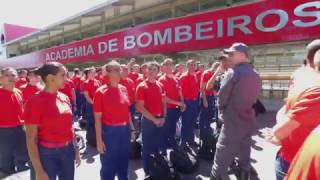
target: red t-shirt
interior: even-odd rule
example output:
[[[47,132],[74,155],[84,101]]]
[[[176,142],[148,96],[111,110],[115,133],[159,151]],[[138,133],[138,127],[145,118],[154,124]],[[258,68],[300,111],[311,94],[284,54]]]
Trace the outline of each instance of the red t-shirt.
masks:
[[[163,75],[159,80],[159,81],[162,85],[166,95],[169,98],[176,101],[180,101],[179,91],[181,88],[176,78],[173,77],[173,78],[166,75]],[[177,108],[177,105],[173,104],[167,103],[167,108]]]
[[[74,89],[74,86],[72,81],[71,80],[67,80],[65,83],[64,87],[60,89],[59,90],[59,91],[67,96],[68,96],[68,97],[70,101],[73,100],[73,93],[72,93]]]
[[[72,116],[71,105],[68,97],[62,93],[50,93],[42,91],[31,98],[27,103],[25,107],[25,111],[23,116],[26,125],[38,125],[38,137],[39,141],[50,142],[62,143],[68,141],[72,141],[73,137],[72,120]]]
[[[99,81],[95,79],[93,80],[86,80],[83,85],[83,91],[87,91],[89,95],[89,97],[93,99],[96,91],[100,86],[101,85]]]
[[[75,90],[80,90],[81,78],[80,76],[75,76],[71,79],[75,88]]]
[[[294,130],[287,138],[282,141],[282,146],[280,150],[281,155],[286,161],[291,162],[299,149],[302,145],[305,140],[312,130],[317,127],[320,123],[319,113],[320,105],[320,87],[312,87],[314,88],[309,88],[300,94],[297,100],[292,105],[288,110],[287,114],[289,119],[300,123],[299,127]]]
[[[147,77],[143,75],[142,75],[136,80],[135,85],[136,87],[142,82],[147,79]]]
[[[99,80],[101,84],[102,85],[109,84],[109,76],[103,76],[105,77],[101,76],[100,77],[100,78],[96,80]]]
[[[33,96],[38,92],[42,90],[42,88],[38,86],[33,86],[29,84],[26,84],[22,86],[21,85],[20,89],[22,93],[23,101],[24,104]]]
[[[197,71],[196,73],[197,81],[199,85],[200,88],[200,84],[203,73],[203,71]]]
[[[202,75],[201,81],[203,85],[204,84],[206,87],[208,80],[209,82],[209,80],[214,74],[215,73],[210,70],[206,70]],[[206,96],[211,96],[216,94],[216,91],[214,90],[207,90],[206,88],[205,93]]]
[[[22,94],[18,89],[14,89],[14,92],[1,88],[0,89],[0,110],[1,108],[0,117],[0,128],[4,128],[20,126],[22,124],[21,122],[21,118],[23,111],[23,101]]]
[[[102,113],[102,123],[106,125],[115,125],[124,123],[128,123],[130,117],[129,108],[129,102],[128,93],[125,87],[121,85],[120,85],[116,88],[111,86],[103,85],[97,91],[95,95],[94,100],[93,106],[94,108],[94,112],[98,112]]]
[[[290,166],[286,180],[319,180],[320,178],[320,128],[318,128],[312,132],[308,137],[301,148],[298,152]]]
[[[144,101],[144,107],[154,116],[163,116],[164,114],[164,109],[162,101],[162,99],[165,95],[165,94],[161,85],[160,82],[157,81],[153,83],[149,81],[146,80],[139,84],[136,90],[136,100],[140,100]]]
[[[179,83],[182,89],[182,93],[184,97],[185,100],[196,100],[198,99],[199,91],[199,85],[197,80],[196,75],[194,75],[188,74],[187,72],[183,74],[182,74],[179,80]]]
[[[28,83],[26,79],[25,78],[21,78],[17,80],[15,84],[15,87],[18,88]]]
[[[119,83],[125,87],[126,87],[128,93],[130,104],[130,105],[134,103],[134,96],[135,90],[135,86],[134,82],[130,79],[128,78],[124,78],[126,79],[121,79]]]
[[[130,72],[128,76],[132,81],[137,82],[135,81],[139,78],[139,74],[134,72]]]

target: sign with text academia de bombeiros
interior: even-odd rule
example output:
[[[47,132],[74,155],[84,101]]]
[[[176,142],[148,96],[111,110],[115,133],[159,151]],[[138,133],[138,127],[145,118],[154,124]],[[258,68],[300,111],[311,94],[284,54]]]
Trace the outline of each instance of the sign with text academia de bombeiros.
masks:
[[[230,45],[234,42],[243,42],[249,45],[254,45],[285,42],[312,39],[320,37],[320,1],[300,0],[266,0],[257,2],[218,10],[210,11],[184,17],[169,19],[164,21],[137,26],[121,31],[85,40],[75,42],[39,51],[6,60],[10,64],[15,64],[12,66],[32,66],[51,61],[58,61],[64,63],[105,60],[106,59],[122,57],[130,57],[148,54],[198,50],[220,48],[226,47]]]

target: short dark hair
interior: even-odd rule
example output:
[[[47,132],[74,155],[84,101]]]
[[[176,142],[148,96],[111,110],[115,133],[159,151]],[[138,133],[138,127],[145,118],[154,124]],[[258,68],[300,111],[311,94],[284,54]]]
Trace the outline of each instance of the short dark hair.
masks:
[[[80,73],[80,69],[78,68],[74,68],[73,70],[74,74],[79,74]]]
[[[41,76],[42,81],[45,82],[46,82],[46,79],[48,75],[55,75],[59,72],[61,68],[64,68],[64,65],[60,63],[56,62],[49,62],[43,65],[35,71],[35,74],[39,75],[40,76]]]
[[[84,73],[87,77],[88,73],[92,70],[95,70],[95,68],[93,67],[88,68],[84,69]]]
[[[147,68],[151,67],[152,66],[156,66],[158,69],[159,71],[160,67],[159,63],[155,61],[152,61],[147,63]]]
[[[28,71],[24,69],[20,70],[19,70],[18,74],[19,76],[24,73],[28,73]]]

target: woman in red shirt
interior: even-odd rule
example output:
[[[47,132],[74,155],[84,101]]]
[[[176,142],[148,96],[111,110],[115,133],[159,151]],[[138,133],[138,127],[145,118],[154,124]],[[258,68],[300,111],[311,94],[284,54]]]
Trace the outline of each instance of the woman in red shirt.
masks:
[[[32,165],[31,172],[31,179],[44,180],[54,180],[58,177],[59,180],[74,180],[74,162],[78,165],[80,164],[80,157],[79,150],[74,145],[74,135],[72,127],[72,115],[71,104],[69,98],[58,90],[63,87],[67,77],[66,73],[66,69],[62,64],[55,62],[52,62],[45,64],[37,70],[37,74],[39,74],[45,84],[44,90],[32,97],[27,103],[25,107],[24,117],[26,128],[28,150]]]
[[[9,68],[5,68],[0,71],[0,83],[3,87],[0,87],[0,107],[1,111],[0,116],[0,180],[6,176],[17,172],[18,171],[27,170],[25,165],[28,160],[25,138],[25,133],[22,126],[22,122],[23,104],[22,96],[21,92],[17,89],[15,89],[15,85],[17,78],[17,73],[15,69]]]
[[[32,70],[28,72],[28,76],[27,77],[28,83],[24,85],[21,86],[20,89],[22,93],[23,97],[23,100],[24,104],[33,96],[38,92],[42,90],[43,87],[42,86],[40,83],[41,81],[41,77],[35,74],[35,70]]]
[[[87,126],[86,124],[87,132],[86,137],[88,144],[94,147],[96,146],[95,126],[93,107],[93,99],[96,91],[100,86],[101,85],[99,81],[95,79],[96,72],[95,68],[91,67],[93,68],[86,69],[84,72],[87,78],[83,85],[83,93],[86,100],[86,114]]]
[[[97,91],[94,98],[94,102],[95,122],[97,142],[97,148],[100,154],[101,162],[101,172],[100,170],[101,179],[106,180],[115,179],[116,174],[119,180],[128,180],[128,167],[129,157],[130,135],[129,125],[133,130],[133,126],[129,123],[131,118],[129,108],[130,102],[127,89],[123,85],[119,84],[120,78],[120,64],[115,61],[111,61],[104,67],[108,73],[109,79],[109,84],[106,84],[100,87]]]

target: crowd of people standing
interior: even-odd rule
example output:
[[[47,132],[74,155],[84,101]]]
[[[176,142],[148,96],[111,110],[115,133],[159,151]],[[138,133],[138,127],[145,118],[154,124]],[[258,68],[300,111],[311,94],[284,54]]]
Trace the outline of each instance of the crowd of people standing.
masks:
[[[143,168],[147,178],[150,174],[148,159],[151,154],[160,152],[165,153],[176,144],[183,146],[197,146],[194,133],[195,125],[199,124],[200,134],[211,133],[211,124],[215,122],[220,132],[211,173],[211,180],[224,180],[228,175],[228,168],[236,156],[239,160],[240,174],[238,178],[242,180],[249,179],[250,169],[251,137],[256,129],[256,116],[253,106],[256,102],[261,91],[261,78],[250,63],[248,46],[243,43],[234,43],[231,47],[222,51],[217,57],[216,61],[211,63],[209,68],[193,59],[189,59],[185,63],[175,64],[173,59],[167,58],[160,62],[148,62],[140,66],[133,58],[125,65],[113,60],[101,67],[92,67],[82,70],[75,68],[71,74],[65,66],[57,62],[49,62],[36,69],[18,71],[9,67],[1,69],[0,74],[0,151],[0,178],[5,176],[31,168],[31,179],[36,180],[70,180],[74,179],[75,165],[79,166],[81,161],[73,125],[75,119],[86,122],[86,139],[89,145],[96,147],[100,155],[101,163],[100,177],[104,180],[113,180],[116,176],[121,180],[128,180],[128,170],[130,141],[136,138],[137,132],[141,133],[142,141],[142,156]],[[316,128],[320,123],[316,116],[320,105],[320,73],[320,40],[315,40],[307,46],[307,64],[293,79],[285,105],[278,113],[279,124],[273,129],[266,132],[266,140],[282,147],[276,157],[276,169],[277,179],[302,180],[319,179],[319,153],[316,149],[316,137],[320,136]],[[181,139],[176,138],[177,122],[181,120]],[[304,144],[309,134],[312,134]],[[315,157],[318,161],[314,162]]]

